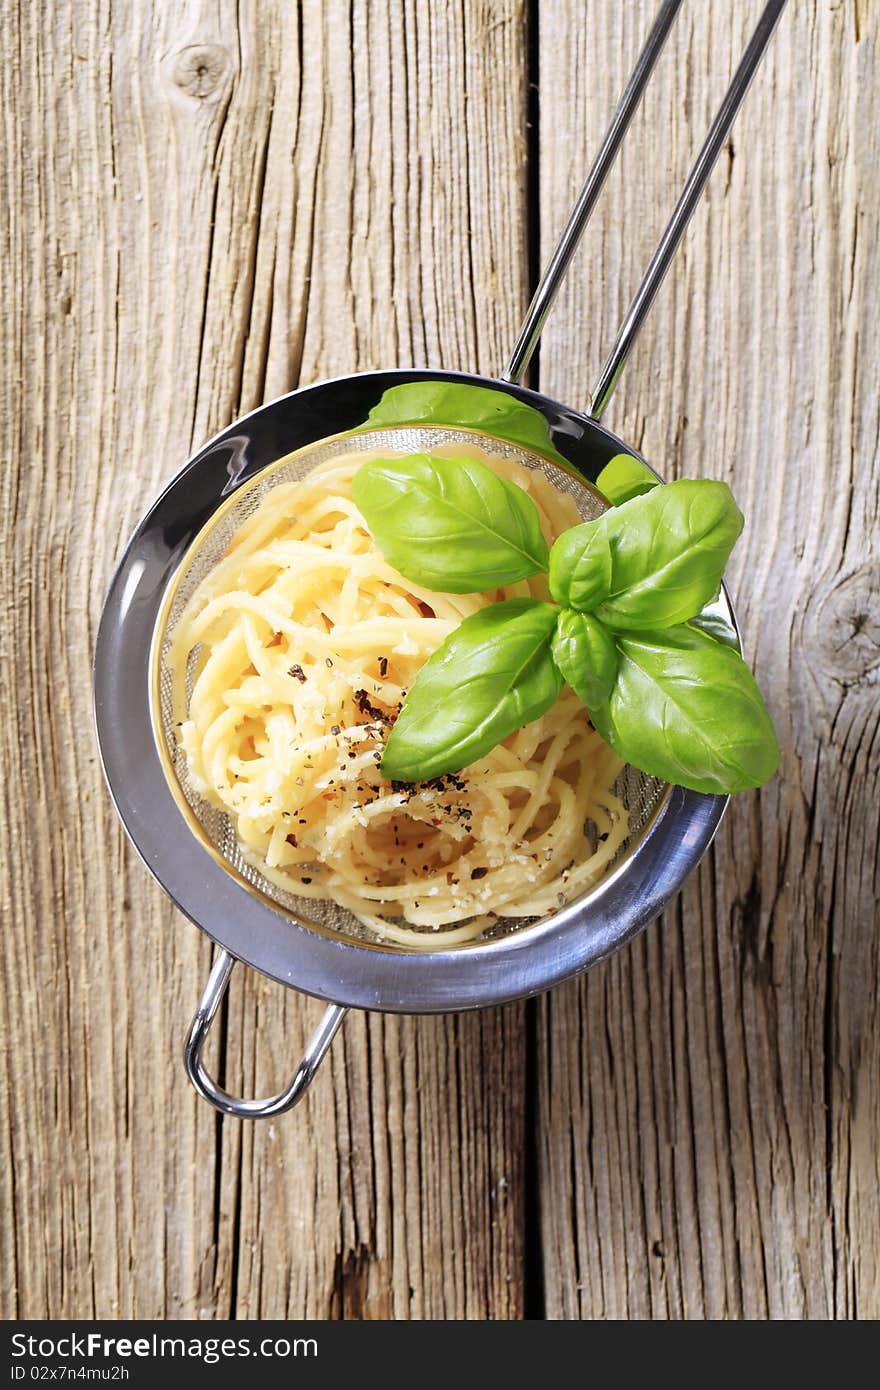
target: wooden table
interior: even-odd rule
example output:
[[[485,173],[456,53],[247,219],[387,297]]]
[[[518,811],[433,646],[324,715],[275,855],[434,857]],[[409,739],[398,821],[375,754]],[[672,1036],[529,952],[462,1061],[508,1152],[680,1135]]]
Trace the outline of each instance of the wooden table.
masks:
[[[257,403],[319,378],[380,366],[422,364],[497,372],[651,18],[655,0],[405,0],[192,0],[179,4],[8,4],[2,29],[4,353],[0,383],[6,432],[2,702],[4,959],[0,1007],[4,1062],[0,1075],[2,1312],[27,1317],[812,1318],[880,1316],[880,1007],[878,1003],[878,481],[880,6],[873,0],[792,4],[605,420],[669,476],[706,474],[729,480],[750,522],[729,571],[748,653],[772,707],[784,751],[778,779],[732,805],[712,853],[661,922],[606,966],[540,1000],[474,1015],[415,1020],[352,1015],[304,1109],[267,1125],[221,1120],[192,1094],[180,1064],[181,1038],[209,969],[210,942],[173,911],[125,841],[103,785],[91,725],[90,661],[103,594],[124,541],[147,502],[203,439]],[[582,404],[760,6],[687,3],[544,340],[531,384]],[[235,982],[218,1066],[233,1089],[256,1094],[285,1079],[320,1007],[253,974]]]

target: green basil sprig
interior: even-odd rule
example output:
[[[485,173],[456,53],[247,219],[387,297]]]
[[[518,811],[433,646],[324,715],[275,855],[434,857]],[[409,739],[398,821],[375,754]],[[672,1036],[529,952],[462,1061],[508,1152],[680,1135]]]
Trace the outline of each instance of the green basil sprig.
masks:
[[[381,766],[388,777],[407,783],[461,770],[553,704],[565,679],[583,700],[599,733],[623,759],[650,775],[704,792],[725,794],[761,785],[778,767],[779,752],[773,726],[755,681],[739,653],[735,629],[707,604],[718,594],[724,566],[744,521],[726,485],[708,480],[687,480],[641,491],[595,520],[561,534],[549,554],[549,586],[557,604],[522,598],[491,604],[465,620],[420,670],[387,742]],[[354,477],[354,497],[387,561],[424,585],[456,593],[489,589],[547,568],[547,552],[535,509],[524,493],[472,460],[418,455],[367,462]]]
[[[648,492],[602,514],[598,519],[566,530],[554,544],[550,558],[550,589],[559,603],[595,615],[614,630],[635,630],[673,626],[695,615],[718,594],[725,565],[743,526],[743,518],[726,484],[709,480],[681,480]]]
[[[550,603],[528,598],[503,601],[482,609],[465,619],[422,667],[391,733],[382,761],[382,772],[394,781],[430,780],[444,773],[453,773],[481,758],[509,734],[547,711],[559,696],[564,681],[551,656],[550,646],[559,611]]]
[[[352,495],[385,559],[407,578],[427,588],[457,593],[477,592],[517,581],[548,568],[548,548],[534,503],[522,489],[474,459],[415,454],[396,458],[368,460],[355,474]]]

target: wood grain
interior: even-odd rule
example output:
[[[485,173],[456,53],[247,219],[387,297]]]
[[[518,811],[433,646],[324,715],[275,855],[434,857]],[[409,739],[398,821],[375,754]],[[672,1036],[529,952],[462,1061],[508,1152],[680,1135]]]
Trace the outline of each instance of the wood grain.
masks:
[[[4,30],[5,261],[11,280],[2,387],[15,467],[3,469],[5,617],[2,671],[4,787],[4,971],[2,997],[3,1312],[25,1316],[516,1317],[522,1308],[524,1038],[521,1006],[466,1019],[389,1021],[352,1017],[326,1076],[294,1120],[258,1127],[216,1118],[189,1090],[180,1065],[180,1041],[208,971],[208,942],[171,910],[124,842],[101,781],[92,734],[89,672],[96,625],[110,570],[140,510],[200,441],[241,412],[300,383],[381,364],[434,361],[495,370],[511,338],[526,295],[524,14],[520,3],[354,3],[153,5],[117,0],[100,6],[6,7]],[[265,1092],[289,1073],[319,1007],[254,977],[234,986],[220,1068],[231,1088]]]
[[[102,783],[92,732],[90,662],[104,590],[128,534],[147,502],[202,439],[260,401],[319,378],[395,363],[499,370],[513,341],[540,249],[549,251],[647,26],[654,3],[556,0],[260,0],[11,5],[0,26],[4,177],[0,237],[7,289],[0,394],[9,447],[0,482],[3,521],[0,721],[3,960],[0,984],[0,1315],[6,1317],[481,1318],[880,1317],[880,1007],[878,1003],[878,496],[877,153],[880,8],[870,0],[791,6],[606,419],[666,472],[726,477],[751,521],[730,575],[749,655],[772,705],[784,750],[781,777],[731,808],[713,851],[678,903],[628,952],[536,1004],[436,1020],[351,1016],[304,1108],[266,1126],[221,1119],[194,1098],[179,1064],[182,1034],[210,967],[210,943],[173,911],[123,839]],[[544,342],[533,380],[570,403],[582,402],[758,9],[686,5]],[[250,973],[235,979],[212,1064],[234,1091],[266,1093],[288,1074],[320,1008]]]
[[[542,1002],[539,1057],[542,1239],[547,1317],[878,1317],[880,1050],[878,999],[878,709],[880,557],[876,524],[880,483],[876,374],[880,337],[870,305],[878,270],[876,184],[880,8],[818,5],[790,6],[604,422],[638,446],[667,476],[709,474],[729,481],[750,522],[729,572],[745,645],[774,714],[784,753],[780,775],[762,794],[735,798],[708,859],[676,905],[632,949]],[[541,388],[570,400],[584,399],[760,6],[737,6],[685,9],[543,345]],[[541,5],[541,222],[546,250],[580,176],[580,152],[594,147],[654,7],[593,5],[569,48],[553,42],[571,7]]]

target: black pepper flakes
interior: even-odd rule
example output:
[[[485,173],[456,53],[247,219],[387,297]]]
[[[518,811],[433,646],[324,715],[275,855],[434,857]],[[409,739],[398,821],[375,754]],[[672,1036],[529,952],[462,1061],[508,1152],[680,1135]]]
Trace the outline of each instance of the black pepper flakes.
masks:
[[[307,679],[305,672],[300,664],[293,664],[288,669],[288,673],[291,677],[296,679],[301,683],[305,683]]]
[[[488,867],[476,867],[471,872],[470,876],[472,880],[477,880],[486,876],[488,872]]]
[[[388,722],[388,717],[383,710],[372,704],[366,689],[357,689],[354,694],[354,700],[359,712],[370,720],[380,724]]]
[[[387,673],[388,665],[388,658],[384,656],[379,658],[379,666],[380,676],[384,679]]]

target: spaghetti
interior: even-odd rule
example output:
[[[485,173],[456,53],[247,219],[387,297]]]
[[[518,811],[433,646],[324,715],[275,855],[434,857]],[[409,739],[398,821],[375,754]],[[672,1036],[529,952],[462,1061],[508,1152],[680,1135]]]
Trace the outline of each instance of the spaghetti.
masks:
[[[567,687],[549,712],[513,734],[472,766],[429,783],[400,786],[382,778],[379,768],[385,738],[421,666],[462,619],[492,601],[519,596],[548,597],[544,575],[475,596],[438,594],[410,583],[383,561],[351,497],[351,478],[368,455],[362,452],[331,459],[297,483],[277,484],[236,533],[228,550],[189,599],[170,636],[165,661],[173,682],[174,721],[196,792],[230,818],[246,859],[278,888],[305,898],[328,898],[347,909],[382,941],[404,947],[433,949],[475,940],[501,918],[535,918],[552,912],[597,882],[627,837],[627,814],[612,789],[622,765],[594,731],[581,701]],[[532,495],[549,541],[580,519],[574,502],[538,472],[474,449],[474,455]],[[462,456],[462,445],[436,450]]]

